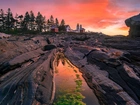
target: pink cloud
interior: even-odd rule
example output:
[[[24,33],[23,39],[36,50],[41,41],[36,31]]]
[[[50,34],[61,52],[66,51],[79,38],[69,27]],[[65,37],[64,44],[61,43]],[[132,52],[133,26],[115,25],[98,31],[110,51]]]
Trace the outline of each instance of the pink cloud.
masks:
[[[139,0],[95,0],[25,0],[23,1],[19,0],[15,0],[11,1],[11,5],[8,0],[5,0],[5,2],[8,1],[7,5],[4,5],[0,4],[1,6],[1,8],[6,8],[6,9],[10,7],[14,14],[17,13],[22,14],[24,15],[26,11],[28,11],[33,10],[36,15],[39,11],[44,15],[45,15],[47,19],[52,15],[56,18],[57,17],[61,22],[61,19],[65,19],[66,23],[70,25],[71,25],[72,28],[75,28],[77,23],[79,23],[83,24],[83,26],[87,27],[89,26],[94,29],[98,28],[99,29],[105,28],[116,25],[125,26],[124,21],[128,18],[139,13],[140,8],[139,4]],[[125,28],[119,28],[122,30],[124,29],[126,32]]]

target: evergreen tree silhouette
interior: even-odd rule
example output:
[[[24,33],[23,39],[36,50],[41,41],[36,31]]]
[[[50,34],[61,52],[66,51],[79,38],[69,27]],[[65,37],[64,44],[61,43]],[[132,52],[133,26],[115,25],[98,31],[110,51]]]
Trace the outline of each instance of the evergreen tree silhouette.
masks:
[[[65,20],[63,18],[60,25],[60,26],[64,26],[65,24]]]
[[[65,21],[66,20],[62,19],[59,27],[59,31],[66,31],[65,22]]]
[[[36,17],[35,16],[33,12],[34,11],[26,12],[24,16],[22,15],[20,15],[16,14],[14,18],[12,13],[10,8],[9,7],[7,11],[5,14],[3,9],[0,9],[0,32],[15,32],[13,31],[20,32],[24,32],[26,33],[31,32],[27,30],[37,31],[36,30],[40,32],[48,30],[50,30],[51,27],[55,25],[56,26],[58,27],[60,31],[66,31],[65,22],[65,21],[63,18],[59,25],[59,22],[57,18],[56,17],[54,21],[54,18],[52,14],[49,19],[46,21],[45,15],[44,17],[39,11]]]
[[[17,30],[17,28],[19,25],[19,21],[18,14],[16,12],[15,19],[15,24],[14,28],[15,26],[15,30]]]
[[[36,22],[38,31],[41,32],[42,32],[44,24],[45,24],[45,19],[39,11],[38,14],[36,18]]]
[[[13,17],[13,15],[10,8],[9,7],[5,18],[6,28],[8,31],[13,28],[15,20]]]
[[[23,15],[19,15],[18,18],[19,19],[18,23],[21,30],[22,32],[23,26]]]
[[[5,17],[4,10],[2,8],[0,11],[0,31],[6,30],[5,29]]]
[[[59,22],[57,18],[56,17],[55,22],[56,26],[58,27],[59,26]]]
[[[28,12],[26,12],[24,18],[23,22],[22,23],[23,30],[26,31],[29,29],[30,16]]]
[[[34,21],[35,23],[35,17],[33,11],[30,11],[30,29],[33,31],[35,27],[34,24],[35,26]]]
[[[50,21],[51,25],[54,25],[54,19],[52,14],[50,17]]]

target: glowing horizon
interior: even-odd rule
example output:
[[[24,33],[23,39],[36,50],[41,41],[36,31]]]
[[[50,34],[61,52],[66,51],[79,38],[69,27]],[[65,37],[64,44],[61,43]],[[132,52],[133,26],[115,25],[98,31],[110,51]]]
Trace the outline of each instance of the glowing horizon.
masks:
[[[124,21],[128,18],[139,13],[140,7],[140,1],[138,0],[90,0],[85,0],[87,1],[81,0],[33,0],[23,0],[25,1],[17,0],[10,0],[12,1],[7,0],[3,0],[0,4],[1,8],[0,9],[2,9],[6,12],[8,8],[10,8],[14,15],[14,17],[17,12],[20,15],[24,15],[27,10],[28,12],[32,10],[35,14],[36,16],[37,12],[41,12],[45,17],[46,15],[46,19],[49,19],[51,14],[52,16],[53,14],[54,18],[58,18],[59,22],[63,19],[65,20],[66,24],[69,24],[73,30],[74,28],[75,30],[77,23],[82,24],[82,25],[86,30],[87,31],[101,32],[108,35],[128,35],[128,32],[129,28],[125,25]]]

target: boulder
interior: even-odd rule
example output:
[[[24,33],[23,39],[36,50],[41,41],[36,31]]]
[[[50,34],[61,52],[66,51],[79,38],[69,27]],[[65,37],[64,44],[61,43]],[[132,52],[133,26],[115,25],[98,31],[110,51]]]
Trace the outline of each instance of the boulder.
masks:
[[[140,37],[140,14],[136,15],[125,20],[125,24],[129,27],[130,27],[129,34],[130,37]]]

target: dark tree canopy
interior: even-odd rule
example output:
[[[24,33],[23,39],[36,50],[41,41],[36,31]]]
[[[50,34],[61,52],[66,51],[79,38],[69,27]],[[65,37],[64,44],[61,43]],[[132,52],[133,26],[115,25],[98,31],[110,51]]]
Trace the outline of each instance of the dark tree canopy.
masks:
[[[53,26],[54,24],[54,18],[52,14],[50,17],[50,21]]]
[[[9,7],[5,18],[6,28],[8,30],[10,30],[13,26],[15,21],[13,17],[13,15],[10,8]]]
[[[28,30],[29,20],[30,22],[30,16],[28,12],[26,12],[24,18],[23,22],[22,23],[23,30]]]
[[[36,18],[37,27],[38,31],[40,31],[41,32],[43,28],[44,22],[45,24],[45,19],[39,11],[38,14]]]
[[[59,22],[57,18],[56,17],[55,22],[56,26],[59,26]]]
[[[62,18],[60,26],[64,26],[65,24],[65,20],[63,19]]]
[[[30,30],[34,30],[36,28],[34,27],[35,17],[33,11],[30,11]]]
[[[46,32],[47,30],[50,31],[52,26],[58,27],[60,31],[66,31],[65,22],[63,18],[59,24],[59,22],[57,18],[54,19],[53,15],[52,14],[48,20],[47,18],[47,21],[45,16],[43,16],[39,11],[36,16],[33,11],[28,12],[28,11],[24,14],[26,15],[17,14],[17,12],[15,16],[13,16],[13,14],[10,8],[8,8],[8,9],[5,13],[3,9],[0,9],[0,32],[6,32],[4,33],[15,32],[13,31],[21,33],[36,32]]]
[[[66,31],[66,28],[64,19],[62,19],[59,27],[59,31]]]
[[[0,21],[1,27],[0,25],[0,30],[5,30],[5,14],[2,8],[0,11]]]

